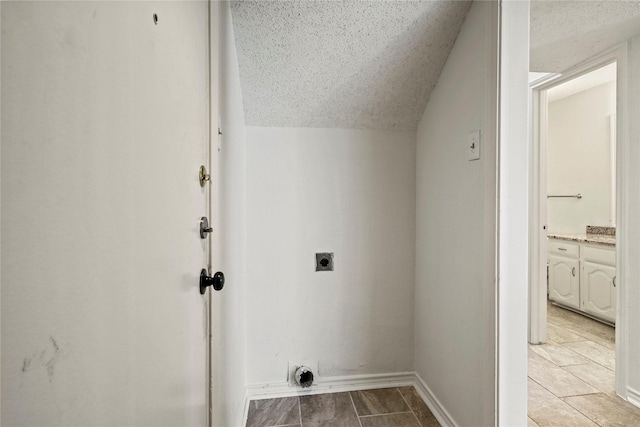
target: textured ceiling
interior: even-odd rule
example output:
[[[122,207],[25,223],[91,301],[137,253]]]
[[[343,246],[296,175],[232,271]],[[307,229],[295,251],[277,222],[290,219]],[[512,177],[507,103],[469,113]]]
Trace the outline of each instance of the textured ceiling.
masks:
[[[452,47],[471,2],[451,1],[317,1],[303,0],[299,1],[236,1],[231,4],[246,121],[247,125],[264,126],[357,128],[415,130],[423,113],[430,94]]]
[[[542,72],[561,72],[583,61],[640,33],[640,0],[578,1],[550,1],[533,0],[531,6],[530,45],[530,70]]]

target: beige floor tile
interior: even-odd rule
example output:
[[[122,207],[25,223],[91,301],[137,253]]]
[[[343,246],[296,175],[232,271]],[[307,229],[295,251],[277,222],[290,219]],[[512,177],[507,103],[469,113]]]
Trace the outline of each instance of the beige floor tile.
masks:
[[[439,427],[440,425],[437,420],[428,407],[413,387],[399,387],[398,389],[407,403],[418,419],[422,427]]]
[[[276,426],[300,424],[300,413],[298,399],[297,397],[288,397],[290,398],[267,399],[250,401],[249,407],[247,427],[255,427]]]
[[[545,427],[552,426],[556,427],[560,426],[567,427],[597,427],[597,425],[571,406],[532,380],[528,381],[528,416],[532,420],[540,427]]]
[[[596,363],[587,363],[589,364],[567,366],[563,368],[595,388],[604,393],[615,395],[615,372]]]
[[[567,329],[576,334],[593,341],[608,347],[615,348],[615,328],[604,323],[592,319],[572,311],[552,305],[548,305],[548,323]]]
[[[358,416],[385,414],[410,411],[410,409],[397,388],[389,388],[385,389],[368,390],[351,392],[351,396],[357,412]]]
[[[586,317],[567,309],[562,308],[552,304],[548,304],[547,308],[548,322],[561,326],[566,326],[581,325],[587,323],[585,319],[588,321],[592,320]]]
[[[585,341],[586,338],[572,331],[566,326],[559,326],[555,324],[549,322],[547,325],[547,337],[549,341],[553,341],[557,343],[573,342],[580,341]]]
[[[568,329],[582,336],[588,340],[593,341],[605,347],[615,350],[615,328],[592,320],[592,324],[582,325],[579,328],[576,326],[569,327]]]
[[[562,328],[572,327],[571,326],[575,324],[571,321],[562,317],[555,317],[548,319],[548,324],[552,324]]]
[[[349,393],[337,393],[302,396],[300,398],[300,409],[302,424],[308,427],[360,427],[356,413]]]
[[[557,367],[557,365],[549,360],[545,358],[537,353],[531,349],[536,346],[529,344],[528,353],[528,360],[529,370],[533,367],[539,368],[541,369],[545,367]]]
[[[588,363],[591,361],[569,349],[554,342],[550,342],[546,344],[534,345],[530,345],[531,350],[548,360],[559,366],[575,365]]]
[[[563,345],[581,355],[612,370],[615,370],[615,350],[606,347],[591,341],[584,341],[582,342],[564,343]]]
[[[534,352],[530,349],[529,353],[528,370],[528,376],[558,397],[586,394],[597,393],[600,391],[585,382]]]
[[[613,397],[606,394],[600,393],[593,395],[569,397],[564,399],[567,403],[581,412],[598,424],[603,427],[614,426],[640,426],[640,409],[631,405],[617,397]]]
[[[529,417],[528,418],[527,423],[527,427],[541,427],[536,422]]]

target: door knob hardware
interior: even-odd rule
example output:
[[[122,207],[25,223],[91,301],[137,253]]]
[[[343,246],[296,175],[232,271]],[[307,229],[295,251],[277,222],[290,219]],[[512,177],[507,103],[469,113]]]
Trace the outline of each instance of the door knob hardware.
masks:
[[[210,176],[205,166],[201,165],[199,169],[199,178],[200,186],[203,187],[205,186],[206,182],[210,181]]]
[[[213,276],[208,276],[206,269],[202,269],[200,274],[200,278],[199,285],[201,295],[205,294],[206,289],[208,286],[212,286],[214,290],[219,291],[223,288],[225,281],[224,273],[220,272],[216,272]]]
[[[200,227],[200,235],[201,239],[206,239],[207,235],[207,233],[211,233],[213,230],[209,225],[207,217],[203,217],[201,218]]]

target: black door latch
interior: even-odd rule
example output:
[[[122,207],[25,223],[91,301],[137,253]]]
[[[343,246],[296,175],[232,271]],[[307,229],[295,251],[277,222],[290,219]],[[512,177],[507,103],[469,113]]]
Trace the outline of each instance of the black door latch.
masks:
[[[213,276],[214,277],[208,276],[206,268],[201,270],[199,285],[200,289],[200,294],[205,294],[206,289],[208,286],[212,286],[214,290],[219,291],[223,288],[225,281],[224,273],[220,272],[216,272]]]

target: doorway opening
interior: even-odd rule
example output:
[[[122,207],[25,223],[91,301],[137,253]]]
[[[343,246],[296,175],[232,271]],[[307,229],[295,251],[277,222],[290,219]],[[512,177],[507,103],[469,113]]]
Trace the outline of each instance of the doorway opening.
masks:
[[[532,174],[531,285],[529,342],[534,345],[547,342],[547,305],[550,301],[565,309],[569,309],[612,325],[616,324],[616,271],[607,270],[608,284],[601,281],[590,283],[589,262],[601,259],[590,248],[613,250],[601,262],[615,270],[616,217],[617,193],[616,184],[617,166],[617,60],[610,56],[588,66],[561,74],[546,74],[532,83]],[[585,244],[583,252],[587,257],[580,260],[580,243]],[[580,273],[587,266],[587,274],[582,282]]]
[[[614,62],[546,89],[546,117],[541,117],[540,124],[546,137],[540,140],[547,155],[541,158],[540,171],[546,182],[546,229],[540,236],[547,244],[547,293],[549,302],[559,307],[613,326],[616,319],[615,229],[616,217],[616,63]]]
[[[621,266],[620,246],[625,230],[619,228],[621,190],[620,173],[621,156],[617,144],[618,114],[627,116],[624,107],[624,67],[619,63],[625,59],[621,47],[561,74],[544,74],[530,84],[532,97],[531,156],[531,219],[529,333],[529,387],[530,403],[537,393],[548,393],[549,387],[533,379],[545,367],[558,370],[549,376],[568,374],[566,379],[577,379],[576,386],[584,386],[584,390],[557,390],[563,404],[571,402],[562,393],[581,395],[599,393],[616,394],[625,398],[625,372],[619,352],[625,352],[624,331],[627,326],[619,309],[622,294],[619,281]],[[601,382],[594,380],[599,374]]]

